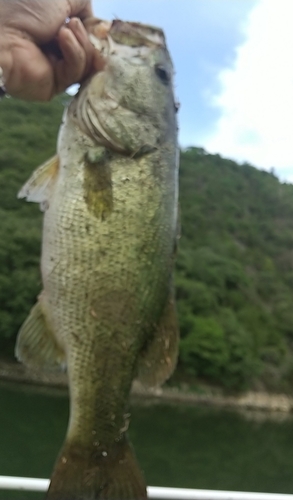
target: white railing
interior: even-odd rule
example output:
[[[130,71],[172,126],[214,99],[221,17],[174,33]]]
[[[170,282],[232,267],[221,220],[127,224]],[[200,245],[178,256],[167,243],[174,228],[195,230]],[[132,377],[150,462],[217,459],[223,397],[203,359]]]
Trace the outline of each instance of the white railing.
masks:
[[[206,490],[175,488],[156,487],[148,486],[148,496],[150,499],[181,500],[293,500],[293,495],[289,494],[261,493],[246,492],[226,491]],[[49,479],[41,479],[6,476],[0,476],[0,489],[44,492],[48,489],[49,483]]]

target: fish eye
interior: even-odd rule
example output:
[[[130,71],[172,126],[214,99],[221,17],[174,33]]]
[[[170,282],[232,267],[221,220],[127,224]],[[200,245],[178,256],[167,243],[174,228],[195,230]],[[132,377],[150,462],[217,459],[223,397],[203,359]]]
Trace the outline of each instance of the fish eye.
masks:
[[[159,64],[158,63],[155,67],[155,72],[163,84],[167,85],[170,81],[170,76],[166,69],[161,65]]]

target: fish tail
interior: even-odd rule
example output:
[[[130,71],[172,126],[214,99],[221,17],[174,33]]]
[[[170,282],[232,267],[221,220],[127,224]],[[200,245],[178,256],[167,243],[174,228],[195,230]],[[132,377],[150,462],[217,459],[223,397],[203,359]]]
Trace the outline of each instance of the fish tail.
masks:
[[[77,443],[71,443],[66,441],[57,460],[52,476],[46,500],[143,500],[147,499],[146,487],[144,479],[137,462],[131,446],[125,437],[107,448],[100,445],[87,448]]]

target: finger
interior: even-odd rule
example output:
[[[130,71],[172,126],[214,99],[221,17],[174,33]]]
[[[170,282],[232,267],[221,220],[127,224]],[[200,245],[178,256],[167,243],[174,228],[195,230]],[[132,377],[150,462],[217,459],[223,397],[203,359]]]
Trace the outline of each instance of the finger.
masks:
[[[81,81],[85,73],[87,62],[87,56],[85,50],[80,44],[73,32],[69,28],[63,27],[59,30],[58,38],[59,46],[63,56],[63,59],[56,62],[54,69],[55,75],[56,93],[65,90],[68,86]]]
[[[88,17],[92,17],[93,13],[91,4],[90,0],[69,0],[68,3],[70,6],[70,12],[67,17],[79,16],[78,17],[83,20],[87,18]]]
[[[84,73],[85,71],[85,76],[90,72],[93,61],[94,51],[95,50],[91,42],[84,26],[81,21],[77,18],[72,18],[69,22],[67,26],[72,31],[80,45],[85,52],[86,58],[86,63]]]
[[[13,49],[11,52],[11,67],[6,82],[6,86],[8,93],[14,97],[30,100],[46,101],[49,100],[54,92],[54,77],[53,68],[47,58],[35,44],[26,38],[20,38],[13,43]]]

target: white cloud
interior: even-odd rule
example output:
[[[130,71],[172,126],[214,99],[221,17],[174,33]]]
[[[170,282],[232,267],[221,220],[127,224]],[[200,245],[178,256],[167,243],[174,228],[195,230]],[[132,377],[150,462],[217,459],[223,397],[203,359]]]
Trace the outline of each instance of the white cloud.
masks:
[[[221,115],[212,134],[205,139],[203,146],[210,152],[216,152],[239,161],[248,161],[256,166],[268,169],[275,167],[277,173],[282,179],[293,180],[293,32],[292,28],[293,8],[293,0],[260,0],[251,12],[245,28],[246,38],[244,43],[237,48],[235,63],[233,69],[224,69],[219,75],[221,86],[220,93],[214,97],[213,104],[219,107],[221,111]]]

